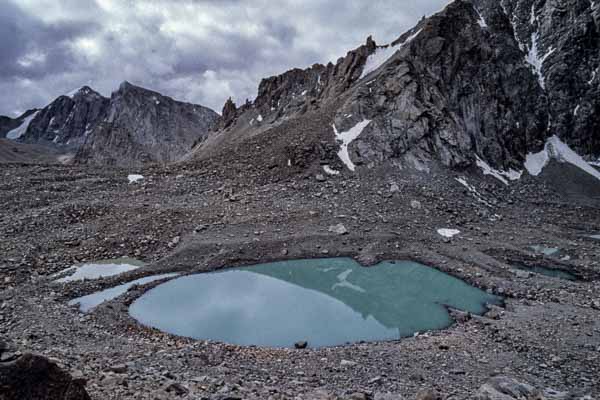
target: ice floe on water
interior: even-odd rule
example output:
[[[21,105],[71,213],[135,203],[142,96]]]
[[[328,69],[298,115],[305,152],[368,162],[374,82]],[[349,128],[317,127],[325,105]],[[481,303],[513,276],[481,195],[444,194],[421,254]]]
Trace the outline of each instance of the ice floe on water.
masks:
[[[352,141],[356,139],[369,124],[372,120],[365,120],[357,124],[352,128],[345,132],[339,132],[334,124],[332,125],[336,138],[342,142],[340,146],[340,150],[338,152],[338,156],[341,160],[351,171],[355,171],[355,166],[351,159],[349,155],[348,148]]]
[[[70,272],[70,274],[62,278],[55,280],[55,282],[65,282],[82,281],[88,279],[90,280],[113,276],[138,269],[145,264],[136,260],[123,258],[123,259],[109,260],[83,264],[84,265],[70,267],[53,275],[53,277],[64,275]]]
[[[454,229],[442,228],[437,230],[437,233],[442,236],[447,238],[451,238],[461,233],[460,230]]]
[[[600,180],[600,172],[591,165],[575,152],[566,144],[560,140],[558,136],[554,135],[548,139],[543,150],[535,154],[529,153],[526,158],[525,167],[531,176],[538,176],[549,162],[552,159],[562,163],[569,163],[581,169],[591,175]]]
[[[477,166],[480,167],[484,175],[490,175],[497,179],[506,185],[508,185],[509,181],[519,180],[522,175],[522,171],[516,171],[512,169],[506,171],[498,170],[493,168],[487,163],[477,156],[476,161]]]
[[[102,303],[113,299],[127,292],[133,285],[143,285],[160,280],[174,277],[180,275],[177,273],[168,273],[166,274],[155,275],[142,278],[94,293],[71,300],[68,304],[71,305],[79,305],[80,312],[88,312]]]
[[[135,183],[144,179],[145,178],[141,175],[136,174],[132,174],[128,175],[129,184],[134,183]]]

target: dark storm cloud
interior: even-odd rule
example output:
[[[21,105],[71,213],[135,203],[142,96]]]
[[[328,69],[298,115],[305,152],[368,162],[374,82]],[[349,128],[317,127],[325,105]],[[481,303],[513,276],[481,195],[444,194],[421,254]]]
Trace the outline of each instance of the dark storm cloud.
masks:
[[[124,79],[182,100],[204,104],[219,110],[225,99],[231,95],[239,102],[254,97],[261,78],[283,72],[291,67],[305,67],[317,62],[324,63],[335,60],[360,44],[371,33],[380,44],[391,41],[415,24],[420,17],[442,8],[448,0],[382,0],[375,2],[363,1],[281,0],[275,3],[269,0],[148,0],[144,1],[106,0],[3,0],[0,4],[0,114],[13,114],[28,108],[43,106],[59,95],[86,84],[107,95]]]
[[[28,14],[10,2],[0,3],[0,55],[0,79],[23,78],[34,79],[41,76],[66,70],[73,67],[74,63],[73,56],[68,46],[69,41],[81,35],[93,32],[97,26],[89,23],[85,24],[69,21],[54,25],[46,23]]]

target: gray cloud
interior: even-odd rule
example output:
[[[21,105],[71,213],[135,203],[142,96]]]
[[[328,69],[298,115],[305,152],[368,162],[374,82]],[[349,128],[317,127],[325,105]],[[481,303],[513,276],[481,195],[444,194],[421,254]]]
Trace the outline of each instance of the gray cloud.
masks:
[[[89,85],[107,96],[123,79],[159,91],[175,98],[209,106],[219,111],[226,98],[232,95],[238,103],[255,96],[260,78],[281,73],[292,67],[305,67],[317,62],[324,63],[334,60],[361,44],[369,34],[381,43],[389,42],[411,27],[422,17],[442,8],[448,0],[382,0],[375,2],[360,0],[337,1],[307,0],[281,0],[276,3],[269,0],[148,0],[144,1],[118,0],[5,0],[0,6],[0,114],[14,115],[29,108],[44,106],[58,96],[83,85]]]

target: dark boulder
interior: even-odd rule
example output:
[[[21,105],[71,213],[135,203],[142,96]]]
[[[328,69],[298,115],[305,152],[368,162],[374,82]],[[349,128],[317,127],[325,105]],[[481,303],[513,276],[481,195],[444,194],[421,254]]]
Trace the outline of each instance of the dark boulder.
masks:
[[[66,372],[46,358],[38,355],[26,354],[12,361],[0,363],[0,400],[86,400],[90,399],[84,387],[85,381],[74,379]]]

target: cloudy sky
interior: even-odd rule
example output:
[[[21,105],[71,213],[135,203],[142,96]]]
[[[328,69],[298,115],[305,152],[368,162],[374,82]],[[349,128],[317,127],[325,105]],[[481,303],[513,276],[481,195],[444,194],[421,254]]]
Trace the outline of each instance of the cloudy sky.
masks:
[[[206,105],[219,112],[226,98],[231,96],[238,102],[254,98],[261,78],[281,73],[292,67],[306,67],[312,64],[333,61],[364,42],[371,34],[380,45],[394,39],[417,22],[424,15],[428,15],[442,8],[449,0],[127,0],[0,0],[0,114],[13,116],[29,108],[44,106],[58,96],[86,84],[107,96],[124,80],[155,90],[178,99]]]

